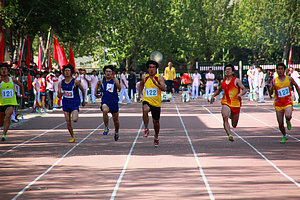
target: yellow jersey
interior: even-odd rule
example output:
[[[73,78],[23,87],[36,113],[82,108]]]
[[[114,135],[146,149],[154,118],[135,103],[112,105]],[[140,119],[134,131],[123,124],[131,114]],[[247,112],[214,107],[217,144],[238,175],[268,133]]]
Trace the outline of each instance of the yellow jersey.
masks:
[[[13,81],[11,77],[9,77],[9,80],[6,84],[3,80],[0,84],[0,106],[11,105],[18,105],[15,92],[14,85]]]
[[[282,83],[277,76],[275,79],[275,87],[274,104],[272,104],[276,107],[281,107],[292,106],[293,104],[293,102],[291,92],[291,88],[289,78],[286,74],[285,79]]]
[[[151,106],[160,107],[161,107],[161,89],[157,87],[149,77],[149,75],[148,73],[145,77],[144,89],[143,102],[145,101],[149,103]],[[157,82],[159,85],[159,74],[155,74],[154,78]]]

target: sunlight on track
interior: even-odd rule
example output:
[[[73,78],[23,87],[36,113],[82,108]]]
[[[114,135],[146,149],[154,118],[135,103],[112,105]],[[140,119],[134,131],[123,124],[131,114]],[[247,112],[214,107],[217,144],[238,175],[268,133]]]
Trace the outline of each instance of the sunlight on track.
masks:
[[[175,102],[176,109],[182,125],[184,129],[185,133],[191,147],[192,151],[194,155],[194,157],[199,168],[199,170],[204,182],[208,193],[211,200],[213,200],[215,199],[213,194],[210,188],[210,186],[207,179],[206,178],[204,171],[200,163],[199,159],[192,143],[190,138],[183,121],[180,113],[176,103]]]
[[[297,182],[292,178],[286,174],[271,161],[259,151],[247,141],[238,134],[233,130],[231,129],[232,132],[239,138],[249,146],[255,151],[263,158],[273,167],[281,174],[293,183],[298,187],[300,188],[300,184]],[[202,107],[215,117],[220,123],[223,123],[222,120],[221,120],[214,114],[205,106],[202,105]]]

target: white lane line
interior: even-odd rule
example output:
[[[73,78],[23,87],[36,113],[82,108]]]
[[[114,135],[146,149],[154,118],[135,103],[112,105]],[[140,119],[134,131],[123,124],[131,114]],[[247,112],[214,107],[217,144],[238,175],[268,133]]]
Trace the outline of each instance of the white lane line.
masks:
[[[300,188],[300,184],[297,182],[292,178],[286,174],[278,167],[272,162],[264,155],[258,150],[247,141],[244,139],[238,134],[233,130],[231,129],[232,132],[248,145],[255,151],[263,158],[273,167],[282,175],[292,182],[293,183],[298,187]],[[206,107],[202,105],[203,108],[205,109],[211,114],[221,123],[223,123],[222,120],[221,120],[207,108]]]
[[[15,146],[3,153],[2,152],[2,156],[5,155],[10,152],[19,147],[24,145],[25,144],[30,142],[40,137],[53,130],[54,130],[63,125],[67,123],[65,122],[64,122],[60,124],[51,129],[44,132],[26,141]],[[87,113],[89,111],[93,109],[88,109],[90,110],[85,111],[83,114]]]
[[[213,200],[215,199],[210,187],[210,186],[206,177],[203,169],[201,165],[198,157],[191,140],[189,135],[186,129],[185,125],[183,121],[180,113],[176,103],[175,102],[176,109],[182,125],[184,129],[185,133],[190,145],[195,159],[199,169],[201,175],[206,187],[208,193],[211,200]]]
[[[21,196],[28,188],[34,184],[41,178],[45,175],[57,165],[70,153],[79,145],[83,142],[96,131],[105,123],[102,122],[99,126],[87,135],[87,136],[74,146],[66,153],[52,165],[43,173],[40,175],[25,187],[16,195],[11,199],[14,200]]]
[[[114,200],[117,194],[118,189],[120,184],[122,181],[122,179],[126,171],[131,155],[136,143],[139,136],[142,128],[143,126],[143,121],[140,126],[139,130],[132,145],[130,150],[127,156],[127,158],[123,168],[121,174],[120,174],[116,184],[112,193],[110,200]]]
[[[245,114],[251,118],[267,126],[280,133],[282,132],[279,130],[279,129],[272,126],[268,124],[263,121],[259,120],[251,115],[242,111],[241,112]],[[289,134],[288,133],[289,137],[290,137],[300,142],[300,140],[297,138]]]

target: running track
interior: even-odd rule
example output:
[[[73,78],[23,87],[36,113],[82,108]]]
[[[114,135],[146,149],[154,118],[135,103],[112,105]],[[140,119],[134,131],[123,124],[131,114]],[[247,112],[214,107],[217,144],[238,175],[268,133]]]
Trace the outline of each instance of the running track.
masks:
[[[178,95],[174,102],[162,103],[160,144],[158,148],[154,148],[152,122],[150,119],[150,135],[147,139],[142,137],[143,133],[140,104],[122,105],[120,112],[120,138],[118,142],[113,141],[113,128],[108,136],[101,135],[103,131],[102,114],[99,110],[99,103],[81,108],[79,122],[73,126],[77,140],[74,144],[67,143],[70,138],[66,128],[62,111],[52,112],[27,121],[9,131],[7,141],[0,143],[0,160],[1,164],[0,173],[0,199],[124,199],[264,199],[280,200],[285,199],[300,199],[300,110],[295,110],[293,114],[291,136],[286,144],[280,144],[281,135],[278,130],[274,111],[271,100],[264,104],[257,104],[244,100],[238,128],[234,130],[234,143],[229,142],[223,129],[219,100],[212,105],[203,99],[188,103],[181,103]],[[113,124],[110,119],[110,128]]]

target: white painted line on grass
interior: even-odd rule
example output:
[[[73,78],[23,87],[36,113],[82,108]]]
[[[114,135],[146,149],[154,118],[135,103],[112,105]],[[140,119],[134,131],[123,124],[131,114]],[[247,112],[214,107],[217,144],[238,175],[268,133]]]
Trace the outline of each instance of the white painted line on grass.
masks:
[[[193,146],[192,142],[186,129],[185,125],[183,121],[180,113],[176,103],[175,102],[176,109],[182,125],[184,129],[185,133],[191,147],[194,157],[199,168],[200,173],[204,182],[208,193],[210,198],[210,200],[214,200],[215,199],[210,187],[210,186],[207,179],[206,178],[204,171],[200,163],[199,159],[195,150]]]
[[[126,171],[131,155],[136,143],[139,136],[142,128],[143,126],[143,121],[140,126],[139,130],[132,145],[130,150],[127,156],[127,158],[123,168],[121,174],[120,174],[116,184],[112,193],[110,200],[114,200],[117,194],[118,189],[120,184],[122,181],[122,179]]]
[[[43,173],[40,175],[25,187],[16,195],[12,199],[12,200],[16,200],[19,197],[30,187],[34,184],[41,178],[45,175],[57,165],[70,153],[79,145],[83,142],[96,131],[105,123],[102,122],[99,126],[87,135],[87,136],[74,146],[66,153],[51,166]]]
[[[264,155],[258,150],[247,141],[244,139],[233,130],[230,130],[243,141],[255,151],[263,158],[273,167],[282,175],[292,182],[293,183],[298,187],[300,188],[300,184],[297,182],[292,178],[286,174],[278,167]],[[223,123],[216,115],[212,113],[209,109],[202,105],[203,108],[205,109],[216,118],[219,122]]]

